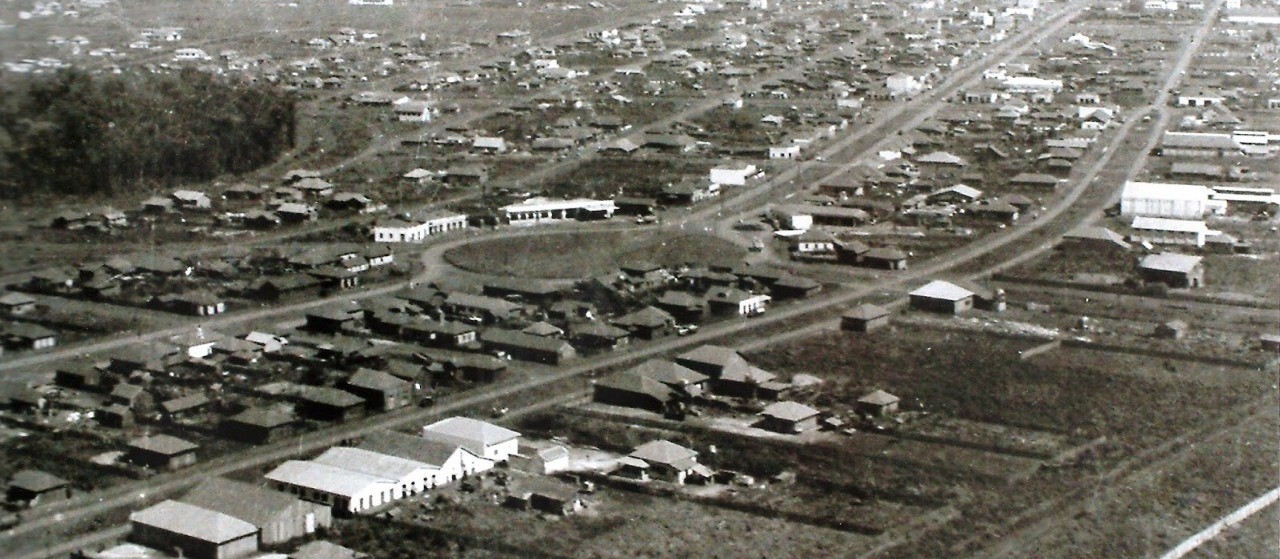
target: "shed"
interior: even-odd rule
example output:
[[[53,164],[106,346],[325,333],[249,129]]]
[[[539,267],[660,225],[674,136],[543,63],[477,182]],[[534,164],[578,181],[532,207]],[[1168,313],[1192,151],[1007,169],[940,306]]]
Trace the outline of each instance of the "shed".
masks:
[[[870,332],[888,325],[890,320],[890,312],[886,309],[876,305],[864,303],[843,314],[841,320],[841,329],[858,332]]]

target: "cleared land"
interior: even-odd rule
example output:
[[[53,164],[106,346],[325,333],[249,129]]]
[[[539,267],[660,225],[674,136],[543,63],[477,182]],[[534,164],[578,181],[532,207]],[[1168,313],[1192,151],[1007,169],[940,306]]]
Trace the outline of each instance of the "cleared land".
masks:
[[[580,278],[604,274],[617,270],[621,264],[645,260],[664,265],[680,265],[692,262],[740,259],[745,253],[743,249],[727,241],[706,234],[659,230],[641,232],[619,231],[597,232],[576,232],[486,240],[447,251],[444,256],[451,264],[472,272],[506,276],[537,278]]]

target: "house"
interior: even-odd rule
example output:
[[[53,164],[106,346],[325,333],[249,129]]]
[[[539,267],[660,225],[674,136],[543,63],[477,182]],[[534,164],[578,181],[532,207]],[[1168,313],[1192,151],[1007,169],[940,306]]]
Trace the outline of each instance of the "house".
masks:
[[[744,186],[749,178],[757,173],[757,169],[755,165],[749,164],[743,164],[739,166],[713,167],[709,173],[709,179],[711,183],[723,186]]]
[[[1109,252],[1113,254],[1122,254],[1127,252],[1131,249],[1131,245],[1125,241],[1123,236],[1107,228],[1099,226],[1082,226],[1065,234],[1062,241],[1057,248],[1065,252],[1072,253],[1077,252],[1083,254]]]
[[[226,303],[224,299],[207,290],[200,290],[180,294],[162,295],[155,300],[159,307],[173,312],[195,316],[208,316],[220,314],[226,311]]]
[[[523,305],[493,297],[456,292],[448,292],[440,304],[441,308],[449,315],[466,321],[477,321],[488,324],[509,320],[523,313],[527,308]],[[406,299],[418,303],[414,299]]]
[[[222,421],[219,426],[219,433],[226,438],[252,444],[267,444],[281,439],[291,434],[298,420],[291,410],[280,408],[271,408],[255,407],[246,410]]]
[[[670,290],[663,293],[661,297],[654,303],[655,307],[668,313],[677,321],[684,324],[699,323],[707,317],[709,310],[708,302],[701,297],[684,291]]]
[[[593,381],[593,401],[603,404],[642,409],[664,415],[675,401],[680,400],[680,395],[669,386],[633,370],[625,370]]]
[[[364,399],[371,410],[383,412],[407,406],[413,403],[413,384],[382,371],[360,368],[342,383],[343,389]]]
[[[1163,283],[1176,288],[1195,288],[1204,286],[1204,275],[1203,258],[1199,256],[1186,255],[1167,252],[1145,256],[1139,263],[1139,270],[1145,282]]]
[[[601,321],[588,321],[580,323],[576,323],[571,326],[570,337],[574,344],[582,347],[615,350],[629,344],[631,334],[626,330],[613,326]]]
[[[313,386],[306,386],[297,397],[296,409],[299,415],[306,418],[323,421],[333,421],[342,422],[362,417],[366,403],[364,399],[354,394],[337,388]]]
[[[800,254],[826,254],[833,253],[835,240],[834,236],[824,231],[815,229],[809,229],[800,234],[788,238],[792,252]]]
[[[1220,105],[1225,101],[1226,97],[1219,92],[1203,88],[1193,88],[1177,94],[1177,106],[1182,107],[1206,107]]]
[[[4,349],[38,350],[50,348],[57,344],[57,333],[49,329],[34,323],[19,322],[0,325],[0,335],[3,339]]]
[[[962,184],[956,184],[956,185],[929,193],[924,200],[929,204],[934,205],[961,204],[969,204],[978,201],[982,196],[982,191],[972,187]]]
[[[429,101],[411,100],[398,103],[393,103],[392,111],[397,121],[402,122],[418,122],[423,123],[431,121],[433,109],[432,105]]]
[[[968,162],[959,156],[946,152],[932,152],[916,159],[916,164],[922,175],[935,178],[952,177],[957,177],[968,167]]]
[[[306,331],[334,335],[360,324],[366,312],[354,304],[333,303],[306,312],[304,318]]]
[[[1124,185],[1121,195],[1121,215],[1156,217],[1182,219],[1199,219],[1212,212],[1225,212],[1226,202],[1210,200],[1214,190],[1205,186],[1189,184],[1151,183],[1146,182],[1128,181]]]
[[[195,393],[167,400],[160,403],[160,410],[164,417],[169,421],[175,421],[180,419],[189,414],[195,413],[207,406],[210,402],[209,398],[200,392]]]
[[[900,398],[882,390],[876,390],[857,399],[855,410],[862,415],[872,417],[884,417],[897,413],[899,405]]]
[[[1016,175],[1009,181],[1010,186],[1025,187],[1053,190],[1059,184],[1060,179],[1052,175],[1037,173],[1024,172]]]
[[[359,443],[358,448],[429,465],[436,469],[428,481],[428,487],[435,487],[457,481],[466,477],[492,469],[496,463],[492,460],[484,458],[465,448],[454,443],[440,441],[393,431],[387,431],[366,438]]]
[[[147,508],[129,515],[130,529],[129,540],[155,549],[175,552],[179,556],[194,559],[238,559],[256,554],[258,550],[258,528],[249,523],[221,513],[173,500],[166,500]]]
[[[698,397],[704,393],[709,377],[686,367],[672,362],[659,359],[651,359],[629,369],[632,373],[660,382],[684,398]]]
[[[577,351],[567,342],[559,339],[527,334],[519,331],[496,328],[490,328],[483,331],[478,338],[483,347],[489,351],[501,351],[517,359],[555,365],[574,359]]]
[[[634,337],[647,340],[651,340],[671,335],[675,330],[675,318],[669,313],[653,306],[649,306],[628,314],[611,321],[614,325],[628,331]]]
[[[570,466],[570,456],[568,450],[563,446],[555,444],[545,444],[536,446],[527,446],[521,445],[517,452],[509,456],[510,465],[515,469],[540,475],[549,475],[567,470]]]
[[[211,208],[212,202],[210,198],[203,192],[190,190],[176,190],[170,195],[179,209],[202,210],[207,210]]]
[[[510,455],[518,452],[520,433],[484,421],[463,417],[450,417],[423,427],[421,435],[427,439],[456,445],[466,449],[479,457],[496,462],[505,462]]]
[[[561,288],[550,282],[521,278],[493,278],[486,281],[482,287],[482,293],[487,296],[519,301],[537,305],[548,305],[559,299],[561,295]]]
[[[6,494],[6,501],[10,503],[19,504],[26,507],[33,507],[70,498],[71,491],[68,482],[61,478],[40,470],[25,469],[14,473],[10,479]]]
[[[866,250],[859,258],[859,263],[867,267],[889,270],[903,270],[907,269],[907,263],[908,255],[901,250],[895,247],[876,247]]]
[[[713,314],[742,316],[747,317],[760,315],[764,313],[771,297],[767,295],[750,293],[740,289],[729,287],[717,287],[708,291],[707,296],[709,308]]]
[[[36,301],[34,297],[23,293],[11,292],[0,297],[0,313],[12,315],[24,315],[36,309]]]
[[[273,212],[280,222],[291,223],[298,223],[310,221],[315,221],[318,217],[318,211],[312,206],[307,204],[292,202],[280,204]]]
[[[711,390],[716,394],[733,397],[754,398],[779,393],[784,388],[775,382],[776,375],[752,366],[735,350],[721,346],[705,345],[680,355],[676,359],[676,363],[709,377]]]
[[[138,438],[129,442],[124,457],[125,461],[139,466],[159,470],[174,470],[194,464],[197,460],[196,452],[199,448],[199,445],[169,435],[161,434]]]
[[[329,528],[333,521],[330,509],[266,487],[219,477],[207,478],[177,501],[219,513],[253,525],[259,532],[259,541],[262,546],[274,546],[313,534],[319,529]]]
[[[350,515],[385,505],[395,500],[398,488],[393,480],[312,461],[289,460],[279,465],[264,476],[275,489],[295,495],[302,499],[331,507],[335,514]]]
[[[54,381],[57,386],[90,392],[102,392],[108,388],[107,378],[102,367],[95,363],[87,361],[75,361],[75,362],[59,367],[55,371]]]
[[[474,138],[472,145],[473,151],[490,154],[505,153],[508,149],[505,139],[498,137],[481,137]]]
[[[940,280],[935,280],[909,293],[909,305],[914,309],[950,314],[959,314],[973,308],[975,293],[952,283]]]
[[[583,506],[577,489],[571,485],[545,478],[519,479],[508,487],[504,505],[510,507],[524,510],[531,509],[546,513],[564,516],[580,510]]]
[[[1159,155],[1166,157],[1207,158],[1218,158],[1243,154],[1246,148],[1233,135],[1224,133],[1196,132],[1184,132],[1166,131],[1163,135],[1158,150]]]
[[[679,484],[696,477],[708,479],[712,476],[710,470],[697,462],[697,452],[665,440],[656,440],[644,444],[638,447],[626,457],[619,461],[620,467],[619,474],[643,480],[656,479]]]
[[[792,401],[774,402],[759,413],[763,420],[758,424],[760,428],[782,433],[795,434],[817,429],[820,412],[812,407]]]
[[[198,326],[194,331],[170,337],[170,343],[178,347],[180,351],[190,358],[199,359],[205,358],[212,354],[214,346],[220,341],[224,339],[223,335],[215,331],[207,331]]]
[[[843,314],[841,320],[841,329],[858,332],[871,332],[887,326],[890,321],[890,312],[885,308],[868,303],[864,303]]]

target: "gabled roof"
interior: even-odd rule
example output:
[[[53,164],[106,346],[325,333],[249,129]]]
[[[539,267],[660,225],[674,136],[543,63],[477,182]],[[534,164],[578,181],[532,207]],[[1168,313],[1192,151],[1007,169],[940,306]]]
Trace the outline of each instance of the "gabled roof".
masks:
[[[302,545],[298,549],[288,556],[288,559],[355,559],[361,555],[351,549],[323,540],[317,540]]]
[[[935,280],[909,293],[912,296],[955,301],[974,296],[974,293],[968,290],[949,282],[940,280]]]
[[[168,456],[172,456],[196,450],[200,446],[179,438],[163,434],[145,437],[132,440],[128,444],[129,447]]]
[[[364,438],[357,448],[414,461],[436,467],[441,467],[457,452],[470,452],[455,444],[433,440],[400,432],[386,431]]]
[[[857,402],[861,403],[879,406],[889,405],[900,401],[900,398],[882,390],[877,390],[859,398]]]
[[[277,522],[282,514],[286,513],[302,501],[294,496],[259,485],[214,476],[202,482],[178,500],[185,503],[227,515],[260,527]]]
[[[352,498],[373,485],[395,486],[393,480],[352,471],[329,465],[310,461],[290,460],[283,463],[265,475],[265,479]]]
[[[629,456],[646,462],[667,465],[684,470],[696,465],[697,452],[665,440],[656,440],[644,444],[636,448]]]
[[[202,541],[220,544],[256,534],[260,530],[250,523],[224,514],[181,502],[171,500],[167,500],[132,514],[128,517],[132,523],[155,527],[162,530],[190,537]]]
[[[411,384],[388,373],[381,371],[364,368],[360,368],[346,380],[347,386],[383,391],[407,390]]]
[[[630,326],[647,327],[651,328],[660,327],[666,324],[674,323],[674,317],[665,311],[652,306],[647,307],[615,319],[614,324],[625,327]]]
[[[464,417],[452,417],[438,421],[423,428],[423,434],[436,433],[473,441],[487,446],[504,442],[520,437],[520,433],[480,420]]]
[[[819,415],[820,411],[806,405],[791,401],[783,401],[781,402],[776,402],[766,407],[760,414],[761,415],[787,421],[801,421]]]
[[[1082,226],[1064,235],[1065,239],[1073,239],[1096,240],[1109,242],[1127,250],[1131,245],[1125,241],[1123,236],[1105,227],[1097,226]]]
[[[312,461],[318,463],[337,467],[354,472],[358,472],[374,476],[398,480],[426,468],[431,469],[439,468],[426,463],[361,448],[347,447],[331,447]]]
[[[1199,256],[1187,255],[1172,253],[1161,253],[1145,256],[1140,263],[1140,268],[1151,270],[1187,273],[1192,271],[1201,264],[1203,258]]]
[[[12,477],[9,484],[12,487],[20,488],[27,491],[35,493],[41,493],[69,485],[67,481],[51,474],[38,470],[27,469],[16,472]]]
[[[636,373],[670,386],[682,386],[701,383],[707,381],[708,377],[683,366],[668,361],[657,359],[651,359],[631,369]]]
[[[626,370],[598,379],[594,382],[595,386],[621,391],[647,395],[661,402],[665,402],[673,396],[673,390],[668,386],[654,379],[633,370]]]

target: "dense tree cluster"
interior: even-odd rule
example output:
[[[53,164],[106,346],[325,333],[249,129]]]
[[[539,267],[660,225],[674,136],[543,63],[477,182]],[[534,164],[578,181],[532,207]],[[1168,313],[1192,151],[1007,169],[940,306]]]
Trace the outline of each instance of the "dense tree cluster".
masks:
[[[115,74],[93,75],[78,71],[64,71],[52,76],[37,76],[0,86],[0,199],[27,198],[48,195],[68,196],[113,192],[142,181],[169,182],[207,179],[223,173],[244,172],[269,162],[291,145],[294,125],[293,102],[287,95],[268,86],[245,85],[193,70],[164,75]]]

